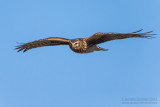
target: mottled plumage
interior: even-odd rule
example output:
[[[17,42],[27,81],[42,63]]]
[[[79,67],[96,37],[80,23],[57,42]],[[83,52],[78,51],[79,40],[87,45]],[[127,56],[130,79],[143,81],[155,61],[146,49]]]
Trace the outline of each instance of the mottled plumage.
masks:
[[[143,30],[142,29],[140,30],[135,32],[129,33],[101,33],[101,32],[93,34],[93,35],[87,38],[68,39],[56,37],[54,37],[43,39],[38,40],[27,43],[17,46],[18,52],[23,50],[23,52],[24,52],[30,49],[40,47],[47,46],[64,45],[70,45],[68,46],[72,49],[71,50],[77,53],[89,53],[94,51],[98,51],[103,50],[101,51],[106,51],[109,49],[104,49],[100,47],[97,46],[97,44],[98,44],[109,41],[113,40],[129,38],[152,38],[152,35],[156,35],[154,34],[148,34],[152,32],[152,31],[144,33],[137,33]]]

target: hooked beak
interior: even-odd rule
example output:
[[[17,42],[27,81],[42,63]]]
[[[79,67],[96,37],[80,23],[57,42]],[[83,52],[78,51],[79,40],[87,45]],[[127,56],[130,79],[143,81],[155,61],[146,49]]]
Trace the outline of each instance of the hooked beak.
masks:
[[[72,42],[72,47],[76,47],[75,46]]]

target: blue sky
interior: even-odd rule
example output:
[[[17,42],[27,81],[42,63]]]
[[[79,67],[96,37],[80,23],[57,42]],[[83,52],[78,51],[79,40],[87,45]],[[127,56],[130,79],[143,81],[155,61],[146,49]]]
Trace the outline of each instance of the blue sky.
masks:
[[[159,35],[153,39],[140,39],[138,38],[113,41],[101,44],[99,46],[110,50],[106,52],[96,52],[88,54],[78,54],[71,51],[68,46],[64,46],[46,47],[30,50],[25,53],[17,53],[14,49],[18,42],[24,43],[49,37],[60,37],[72,39],[72,38],[87,37],[97,32],[114,32],[129,33],[143,28],[146,31],[154,30],[154,33],[160,34],[160,13],[160,0],[0,0],[0,33],[1,37],[0,42],[1,56],[0,65],[0,107],[110,107],[160,107],[159,101],[158,104],[122,104],[122,98],[156,98],[160,99],[160,87],[159,83],[160,79],[160,40]]]

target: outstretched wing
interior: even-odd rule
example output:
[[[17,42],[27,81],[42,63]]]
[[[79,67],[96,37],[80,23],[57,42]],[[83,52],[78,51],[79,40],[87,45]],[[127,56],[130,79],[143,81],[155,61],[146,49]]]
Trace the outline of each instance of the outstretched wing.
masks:
[[[16,50],[17,49],[19,50],[16,52],[19,52],[23,50],[23,52],[24,52],[30,49],[40,47],[47,46],[62,45],[68,45],[69,43],[69,39],[54,37],[50,37],[52,38],[48,38],[34,41],[27,43],[25,43],[21,45],[17,46]]]
[[[142,33],[137,33],[143,30],[142,29],[140,30],[135,32],[129,33],[96,33],[91,36],[87,38],[85,38],[86,42],[87,42],[88,46],[90,46],[105,42],[113,40],[121,39],[130,38],[135,38],[137,37],[142,38],[149,38],[153,37],[151,36],[156,34],[149,34],[150,33],[153,31]]]

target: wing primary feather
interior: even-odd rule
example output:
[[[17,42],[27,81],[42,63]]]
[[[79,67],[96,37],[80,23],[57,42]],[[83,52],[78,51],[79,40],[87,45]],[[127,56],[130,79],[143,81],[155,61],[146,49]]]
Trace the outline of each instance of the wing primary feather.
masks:
[[[139,30],[131,33],[137,33],[142,31],[144,29],[141,29]]]

